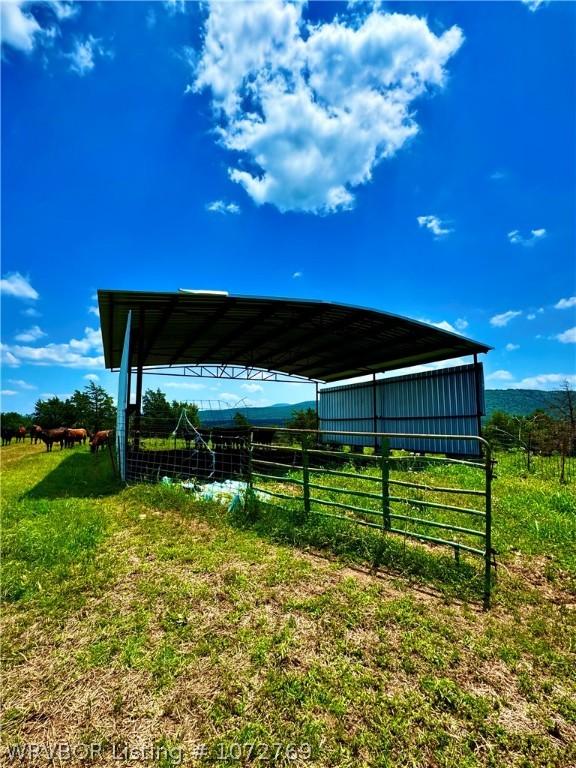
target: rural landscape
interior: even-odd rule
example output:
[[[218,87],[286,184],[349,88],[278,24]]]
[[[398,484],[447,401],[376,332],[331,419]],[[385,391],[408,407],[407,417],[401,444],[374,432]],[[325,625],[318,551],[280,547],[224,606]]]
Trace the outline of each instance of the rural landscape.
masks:
[[[36,768],[217,768],[576,768],[576,3],[549,0],[465,1],[176,0],[0,0],[1,87],[0,603],[0,765]]]
[[[142,758],[162,765],[270,762],[275,765],[418,765],[571,766],[576,760],[574,645],[576,626],[576,475],[561,482],[550,457],[535,457],[529,471],[520,446],[497,450],[493,491],[493,540],[497,564],[490,611],[483,611],[480,596],[481,573],[471,558],[458,563],[439,548],[329,520],[303,520],[295,504],[291,510],[260,501],[232,509],[230,497],[206,502],[179,485],[150,484],[121,487],[109,451],[94,453],[81,445],[49,451],[28,437],[3,448],[4,754],[31,765],[49,762],[47,754],[17,756],[18,745],[46,744],[51,733],[59,736],[54,743],[91,745],[101,765],[112,765],[127,748],[153,750]],[[431,465],[402,475],[432,484],[461,484],[469,469]],[[305,410],[294,415],[292,426],[303,426]],[[495,414],[488,426],[501,423],[505,414]],[[150,390],[146,402],[159,404]],[[359,457],[349,454],[348,470]]]

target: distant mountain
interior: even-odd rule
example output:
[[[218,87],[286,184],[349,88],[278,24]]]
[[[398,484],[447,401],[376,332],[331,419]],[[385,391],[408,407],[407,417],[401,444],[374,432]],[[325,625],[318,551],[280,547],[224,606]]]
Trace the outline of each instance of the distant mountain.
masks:
[[[499,411],[518,416],[527,415],[538,409],[545,410],[556,402],[559,395],[558,391],[531,390],[521,389],[512,389],[502,390],[485,390],[486,412],[488,419],[495,411]]]
[[[206,426],[230,424],[236,413],[241,412],[255,426],[269,425],[274,426],[284,425],[296,410],[315,409],[315,401],[311,400],[293,404],[286,404],[280,403],[265,407],[242,407],[220,410],[210,410],[200,411],[201,423]],[[496,411],[501,411],[516,416],[527,415],[538,409],[544,409],[553,404],[559,393],[554,391],[509,389],[505,390],[489,389],[485,391],[486,411],[487,419]]]
[[[219,410],[205,410],[199,412],[201,424],[205,426],[222,425],[232,422],[236,413],[240,413],[246,417],[252,425],[257,426],[269,425],[274,426],[282,426],[289,420],[295,411],[311,408],[315,409],[315,401],[306,401],[295,404],[279,404],[263,407],[241,407]]]

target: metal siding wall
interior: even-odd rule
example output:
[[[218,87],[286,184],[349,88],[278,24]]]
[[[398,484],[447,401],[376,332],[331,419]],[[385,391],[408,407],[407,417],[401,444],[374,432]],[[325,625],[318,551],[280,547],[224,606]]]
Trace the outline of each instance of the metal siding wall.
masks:
[[[475,369],[474,364],[377,381],[377,397],[378,431],[434,434],[477,435],[477,413]],[[362,446],[373,445],[373,437],[346,437],[336,434],[340,431],[373,431],[372,381],[360,384],[320,390],[319,411],[321,429],[331,430],[325,437],[326,442],[343,443]],[[478,445],[470,441],[458,441],[436,440],[432,438],[411,439],[393,438],[390,447],[434,453],[478,454]],[[483,370],[480,364],[480,410],[484,412]]]

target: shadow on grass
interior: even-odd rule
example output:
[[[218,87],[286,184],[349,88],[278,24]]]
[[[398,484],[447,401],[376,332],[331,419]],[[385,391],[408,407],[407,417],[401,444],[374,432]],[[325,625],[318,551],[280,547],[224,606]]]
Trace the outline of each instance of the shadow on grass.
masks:
[[[35,486],[23,495],[22,499],[93,498],[111,495],[116,493],[123,487],[115,474],[111,458],[108,452],[92,454],[86,451],[81,453],[77,452],[62,460],[53,471],[48,474]]]
[[[395,534],[383,534],[372,529],[341,521],[311,515],[307,521],[300,518],[298,509],[291,512],[275,505],[259,502],[250,515],[238,506],[237,512],[227,515],[233,526],[251,530],[263,539],[301,549],[310,549],[330,555],[335,555],[347,564],[354,563],[367,566],[374,572],[386,572],[392,575],[398,575],[423,585],[431,586],[447,597],[476,602],[481,601],[483,592],[482,559],[462,555],[458,563],[448,549],[410,540]]]

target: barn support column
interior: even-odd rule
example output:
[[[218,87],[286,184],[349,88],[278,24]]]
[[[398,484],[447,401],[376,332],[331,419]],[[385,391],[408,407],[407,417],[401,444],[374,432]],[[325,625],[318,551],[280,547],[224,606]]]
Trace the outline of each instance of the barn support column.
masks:
[[[132,371],[133,343],[132,335],[131,337],[130,335],[128,357],[127,381],[126,404],[124,422],[124,434],[123,438],[124,454],[125,458],[128,454],[129,437],[130,427],[131,403]]]
[[[373,373],[372,378],[372,390],[373,412],[373,432],[378,432],[377,404],[376,376],[376,373]],[[374,437],[374,449],[376,453],[378,449],[378,440],[376,434]]]
[[[143,325],[144,317],[143,308],[141,307],[139,312],[138,319],[137,352],[136,381],[136,395],[134,425],[134,449],[137,450],[139,449],[141,421],[142,388],[143,380],[143,368],[144,330]]]
[[[480,372],[481,370],[478,360],[478,355],[474,353],[474,374],[475,388],[476,402],[477,432],[479,436],[481,436],[482,430],[482,425],[481,420],[482,416],[481,399],[481,394],[482,385]]]

